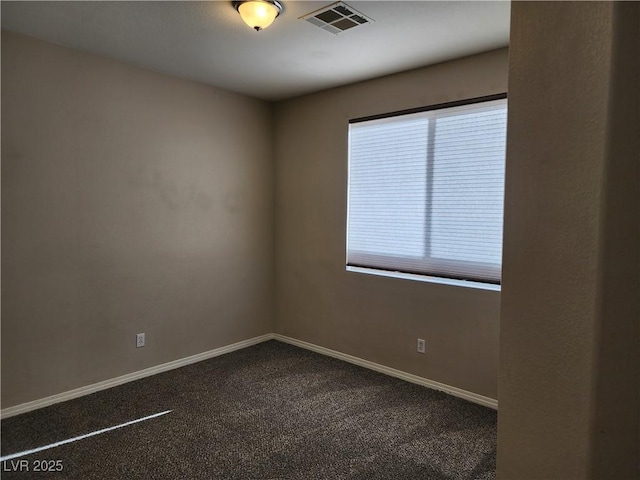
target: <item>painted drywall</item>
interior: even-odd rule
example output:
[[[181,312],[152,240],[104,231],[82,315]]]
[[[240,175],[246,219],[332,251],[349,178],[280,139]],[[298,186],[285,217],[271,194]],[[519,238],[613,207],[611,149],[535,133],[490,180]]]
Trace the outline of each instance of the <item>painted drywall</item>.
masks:
[[[188,82],[3,31],[2,46],[2,408],[77,388],[271,332],[273,307],[273,173],[270,104],[192,82]],[[146,347],[135,349],[135,333],[146,332]]]
[[[489,291],[347,272],[345,266],[348,119],[503,92],[507,89],[508,51],[501,49],[472,57],[309,95],[278,103],[275,110],[276,205],[276,313],[275,332],[338,351],[492,398],[497,398],[500,292]],[[427,354],[416,353],[416,338],[426,338]]]
[[[640,134],[640,2],[617,4],[613,11],[612,68],[609,85],[609,111],[608,132],[600,240],[598,321],[594,401],[596,406],[593,418],[590,473],[592,478],[640,478]]]
[[[639,373],[640,317],[639,207],[638,92],[638,4],[633,2],[513,2],[512,7],[512,35],[510,47],[508,132],[500,358],[498,445],[498,479],[535,479],[638,478]]]

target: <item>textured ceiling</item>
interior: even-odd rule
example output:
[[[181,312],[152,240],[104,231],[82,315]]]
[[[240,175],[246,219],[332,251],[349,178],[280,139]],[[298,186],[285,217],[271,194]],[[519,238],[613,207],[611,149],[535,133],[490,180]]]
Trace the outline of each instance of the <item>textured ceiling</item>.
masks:
[[[244,24],[229,1],[200,2],[181,1],[135,2],[120,1],[40,2],[21,2],[1,1],[2,28],[176,76],[191,79],[267,100],[278,100],[357,81],[427,65],[508,45],[510,2],[354,1],[345,2],[372,19],[373,23],[334,35],[298,18],[334,2],[328,1],[284,1],[284,11],[268,29],[257,33]]]

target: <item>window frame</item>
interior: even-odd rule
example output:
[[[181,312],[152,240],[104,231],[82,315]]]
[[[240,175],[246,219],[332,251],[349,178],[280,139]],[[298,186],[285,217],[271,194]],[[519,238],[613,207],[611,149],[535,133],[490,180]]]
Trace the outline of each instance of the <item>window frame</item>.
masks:
[[[348,164],[347,197],[346,253],[346,267],[347,271],[409,279],[463,286],[469,286],[479,288],[485,287],[490,290],[500,290],[502,279],[501,271],[499,280],[478,278],[471,275],[463,276],[453,275],[438,268],[437,264],[442,262],[432,258],[431,263],[435,264],[436,268],[427,272],[423,271],[413,271],[409,269],[388,268],[384,266],[373,266],[367,263],[366,258],[377,259],[390,257],[371,253],[360,253],[356,256],[366,261],[349,262],[349,213],[351,173],[351,142],[349,134],[348,150],[349,166]],[[349,125],[376,120],[382,120],[400,116],[464,106],[499,100],[507,100],[507,92],[470,98],[426,106],[355,118],[349,120]],[[450,260],[443,263],[456,263],[466,265],[473,264],[473,261]],[[383,264],[393,262],[377,261],[371,263]],[[427,243],[431,239],[425,239]],[[502,261],[499,268],[502,269]]]

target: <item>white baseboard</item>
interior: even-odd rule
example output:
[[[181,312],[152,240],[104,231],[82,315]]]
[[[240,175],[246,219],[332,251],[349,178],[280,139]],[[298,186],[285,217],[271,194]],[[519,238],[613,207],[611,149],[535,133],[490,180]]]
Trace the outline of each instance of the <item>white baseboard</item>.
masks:
[[[37,400],[6,408],[0,411],[0,418],[7,418],[58,403],[76,398],[153,375],[181,367],[248,347],[274,338],[273,333],[260,336],[191,356],[107,380]]]
[[[350,355],[313,344],[282,335],[270,333],[198,354],[128,374],[37,400],[6,408],[0,411],[0,418],[7,418],[93,393],[153,375],[174,369],[228,353],[273,339],[345,361],[369,369],[413,383],[446,393],[494,409],[498,408],[497,400],[411,374]]]
[[[469,401],[478,404],[498,410],[498,400],[484,396],[415,375],[411,374],[350,355],[313,344],[278,334],[274,334],[273,339],[290,344],[328,356],[332,357],[400,379],[446,393]]]

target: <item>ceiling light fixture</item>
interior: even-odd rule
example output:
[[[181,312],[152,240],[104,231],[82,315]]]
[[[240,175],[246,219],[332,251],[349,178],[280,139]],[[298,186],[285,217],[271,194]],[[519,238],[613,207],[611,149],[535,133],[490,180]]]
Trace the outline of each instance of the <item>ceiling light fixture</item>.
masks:
[[[245,23],[257,31],[267,28],[283,10],[282,4],[275,0],[251,0],[249,1],[236,1],[232,2],[234,7],[238,12]]]

